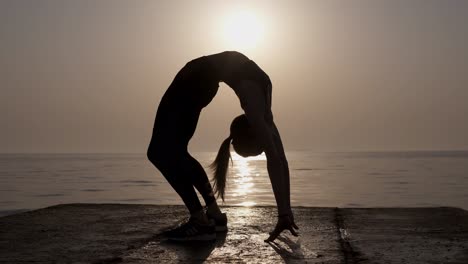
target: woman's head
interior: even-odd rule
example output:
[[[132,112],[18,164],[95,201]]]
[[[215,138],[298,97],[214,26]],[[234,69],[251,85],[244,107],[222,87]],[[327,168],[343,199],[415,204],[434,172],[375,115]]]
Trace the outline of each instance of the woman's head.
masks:
[[[230,127],[230,136],[223,141],[214,162],[210,166],[214,173],[213,181],[214,183],[215,191],[222,199],[224,202],[224,194],[226,183],[226,177],[230,156],[230,144],[232,144],[236,153],[244,157],[255,156],[262,153],[263,149],[258,142],[250,125],[245,115],[240,115],[233,120]]]
[[[234,149],[236,153],[243,157],[256,156],[262,154],[263,150],[255,136],[253,129],[252,129],[246,116],[244,115],[240,115],[235,118],[232,122],[230,128],[230,136],[232,139],[232,144]]]

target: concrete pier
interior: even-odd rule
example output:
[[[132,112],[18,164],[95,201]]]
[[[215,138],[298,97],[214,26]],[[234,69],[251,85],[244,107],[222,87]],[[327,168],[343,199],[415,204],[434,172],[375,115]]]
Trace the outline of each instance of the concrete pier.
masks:
[[[215,242],[177,243],[167,241],[160,233],[188,215],[183,206],[136,205],[114,204],[65,204],[8,216],[0,217],[0,263],[226,263],[459,263],[468,264],[468,212],[458,208],[371,208],[367,209],[339,208],[293,208],[301,236],[297,238],[286,232],[273,243],[264,242],[276,222],[276,207],[226,207],[222,209],[229,215],[228,234],[219,234]]]

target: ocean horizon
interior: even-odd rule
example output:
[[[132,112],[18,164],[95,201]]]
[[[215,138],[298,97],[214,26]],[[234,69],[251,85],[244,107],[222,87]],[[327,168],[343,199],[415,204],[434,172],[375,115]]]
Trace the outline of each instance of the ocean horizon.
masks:
[[[293,206],[330,207],[423,207],[446,206],[468,209],[468,150],[446,150],[442,151],[371,151],[337,152],[287,151],[291,177],[291,201]],[[123,203],[171,205],[182,204],[181,200],[157,169],[151,165],[144,154],[131,153],[105,154],[107,153],[55,154],[0,154],[0,216],[65,203]],[[265,155],[245,159],[233,154],[233,161],[228,177],[225,205],[249,206],[276,205],[266,169]],[[203,165],[211,179],[208,166],[214,159],[216,152],[195,152],[191,154]]]

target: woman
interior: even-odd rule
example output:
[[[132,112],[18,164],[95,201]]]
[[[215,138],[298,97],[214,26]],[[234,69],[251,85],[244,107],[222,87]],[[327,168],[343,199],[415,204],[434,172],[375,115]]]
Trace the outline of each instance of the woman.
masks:
[[[226,230],[227,220],[226,215],[221,212],[215,197],[216,192],[224,199],[225,180],[229,157],[229,147],[231,140],[235,151],[244,156],[257,155],[264,151],[267,159],[267,167],[278,209],[278,223],[266,241],[273,241],[283,230],[288,229],[293,235],[297,235],[294,228],[299,228],[295,225],[290,203],[289,169],[279,133],[274,123],[271,108],[271,83],[268,75],[246,56],[237,52],[228,51],[195,59],[187,63],[178,73],[161,100],[156,116],[152,137],[148,150],[148,158],[161,172],[182,199],[190,213],[189,221],[166,233],[171,240],[211,240],[216,238],[215,231]],[[222,144],[213,166],[215,173],[215,192],[214,193],[203,167],[187,152],[187,146],[195,130],[201,110],[208,105],[217,93],[219,82],[224,82],[232,88],[238,97],[245,114],[235,119],[231,127],[231,134]],[[207,207],[205,212],[195,192],[194,186],[202,196]]]

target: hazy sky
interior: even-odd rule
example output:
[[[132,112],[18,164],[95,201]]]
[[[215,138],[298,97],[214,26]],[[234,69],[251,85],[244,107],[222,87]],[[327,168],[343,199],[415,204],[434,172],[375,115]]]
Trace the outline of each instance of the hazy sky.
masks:
[[[145,152],[151,133],[155,114],[160,98],[179,69],[188,61],[197,57],[227,50],[239,50],[258,63],[271,77],[273,84],[273,112],[287,150],[306,149],[319,151],[386,150],[468,149],[468,1],[459,0],[359,1],[130,1],[0,0],[0,152]],[[230,121],[242,111],[233,91],[223,83],[213,102],[203,111],[196,134],[190,146],[191,150],[216,150],[228,133]],[[229,19],[240,12],[252,14],[263,29],[256,43],[233,41],[226,29]]]

